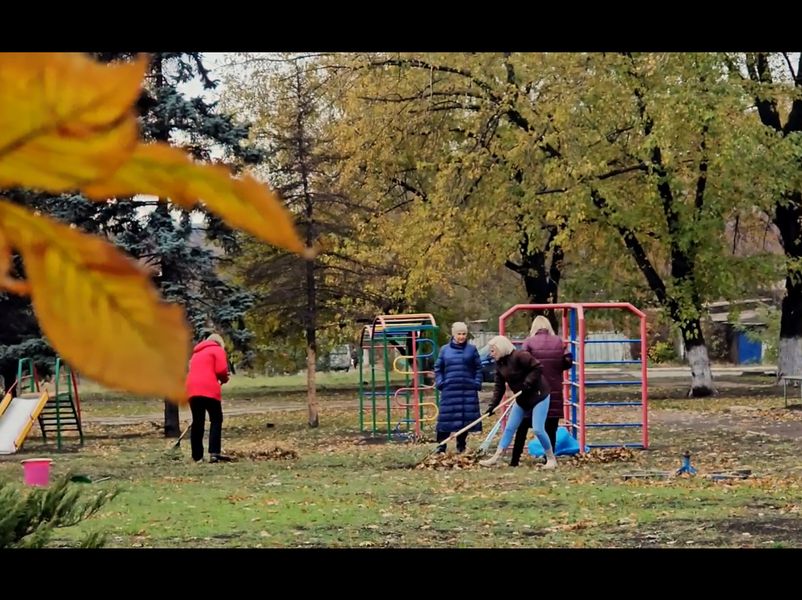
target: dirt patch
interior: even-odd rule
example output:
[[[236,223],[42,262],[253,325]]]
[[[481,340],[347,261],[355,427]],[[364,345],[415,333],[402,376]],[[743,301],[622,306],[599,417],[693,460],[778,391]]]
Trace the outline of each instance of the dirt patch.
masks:
[[[802,547],[802,518],[786,516],[767,516],[763,517],[745,517],[710,520],[703,522],[688,520],[665,520],[640,526],[636,529],[617,527],[609,532],[615,539],[614,545],[628,547],[684,547],[695,546],[718,547],[769,547],[774,544],[789,547]]]
[[[795,517],[766,517],[757,519],[728,519],[713,523],[715,531],[730,535],[736,535],[742,537],[755,537],[762,541],[769,540],[776,542],[785,542],[797,547],[802,547],[802,519]]]
[[[669,410],[650,410],[650,424],[656,425],[679,426],[692,431],[705,432],[714,430],[735,431],[748,434],[774,436],[790,439],[802,438],[802,416],[799,411],[786,409],[762,409],[747,407],[732,407],[721,413],[713,413],[705,411]]]

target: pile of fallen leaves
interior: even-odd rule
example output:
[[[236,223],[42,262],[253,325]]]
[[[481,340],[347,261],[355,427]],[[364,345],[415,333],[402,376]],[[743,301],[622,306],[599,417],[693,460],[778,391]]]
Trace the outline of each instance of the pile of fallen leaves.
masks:
[[[567,463],[573,465],[598,464],[603,463],[622,462],[633,461],[636,457],[636,452],[629,448],[622,447],[620,448],[605,448],[593,449],[589,452],[584,454],[578,454],[563,460]]]
[[[591,527],[595,527],[600,524],[596,522],[588,519],[583,519],[577,521],[553,526],[545,528],[543,531],[550,533],[583,530]]]
[[[290,460],[298,458],[298,453],[295,449],[280,446],[272,442],[256,442],[248,444],[243,444],[227,450],[227,454],[233,458],[255,460]]]
[[[462,470],[477,467],[480,457],[474,454],[467,454],[437,453],[427,458],[416,466],[415,469],[438,470]]]
[[[159,424],[155,425],[151,422],[123,423],[124,424],[101,423],[93,423],[91,422],[84,425],[84,433],[89,435],[103,437],[163,437],[163,429]]]
[[[802,421],[802,411],[782,408],[773,408],[771,409],[760,409],[748,414],[764,420],[776,422],[787,422]]]

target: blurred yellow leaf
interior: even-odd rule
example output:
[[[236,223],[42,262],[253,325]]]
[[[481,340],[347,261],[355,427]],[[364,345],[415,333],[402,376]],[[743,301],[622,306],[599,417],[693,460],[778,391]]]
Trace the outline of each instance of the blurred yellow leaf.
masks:
[[[208,209],[222,218],[232,226],[252,234],[265,241],[298,253],[304,253],[304,246],[297,234],[289,212],[285,209],[278,196],[265,185],[250,177],[234,178],[226,167],[211,165],[196,164],[182,151],[165,144],[140,144],[132,154],[131,158],[107,179],[83,187],[83,191],[92,199],[132,195],[136,193],[167,197],[173,202],[187,209],[193,208],[198,200],[202,200]]]
[[[250,233],[265,241],[295,252],[310,254],[296,233],[291,216],[273,191],[250,177],[234,178],[226,167],[196,164],[182,151],[165,144],[140,144],[133,106],[139,95],[148,59],[140,57],[131,63],[103,65],[80,53],[0,53],[0,187],[23,186],[57,192],[78,188],[94,199],[145,194],[167,197],[180,206],[191,209],[200,199],[212,211],[234,227]]]
[[[144,56],[128,64],[103,65],[80,53],[0,53],[0,187],[24,186],[56,192],[79,188],[86,183],[108,176],[126,161],[138,142],[137,125],[133,105],[140,93],[141,81],[148,63]]]
[[[34,309],[44,333],[59,353],[80,372],[101,384],[142,394],[150,394],[178,401],[185,401],[184,378],[189,357],[190,336],[181,307],[163,303],[145,271],[111,244],[45,217],[33,214],[19,206],[0,200],[0,231],[7,244],[17,249],[23,258]]]
[[[224,167],[195,164],[184,152],[163,144],[142,144],[139,140],[134,104],[140,94],[148,58],[141,56],[129,64],[103,65],[80,53],[0,53],[0,187],[23,186],[53,192],[81,189],[95,200],[152,193],[191,210],[199,200],[231,225],[278,246],[311,256],[295,231],[292,216],[268,187],[249,177],[236,178]],[[60,355],[89,377],[110,387],[184,401],[183,381],[189,353],[189,334],[181,308],[162,303],[145,271],[111,245],[46,218],[35,216],[18,206],[0,201],[0,288],[19,294],[30,293],[42,329]],[[27,281],[10,278],[10,248],[15,248],[24,258]]]

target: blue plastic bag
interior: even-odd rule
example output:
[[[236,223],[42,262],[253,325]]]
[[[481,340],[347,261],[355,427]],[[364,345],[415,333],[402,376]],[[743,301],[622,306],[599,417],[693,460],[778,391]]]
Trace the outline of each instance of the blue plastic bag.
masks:
[[[580,449],[578,441],[574,439],[565,427],[559,427],[556,434],[556,441],[555,456],[568,456],[578,454]],[[528,446],[529,454],[534,457],[541,457],[545,454],[542,445],[536,437],[530,441]]]

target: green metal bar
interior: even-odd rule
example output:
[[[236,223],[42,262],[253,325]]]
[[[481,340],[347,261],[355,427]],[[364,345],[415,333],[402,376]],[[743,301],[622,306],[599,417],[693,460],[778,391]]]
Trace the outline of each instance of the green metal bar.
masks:
[[[406,422],[407,430],[409,429],[410,419],[410,406],[411,394],[409,390],[404,391],[406,410]],[[409,368],[404,368],[404,387],[409,388],[411,381],[409,370]]]
[[[57,430],[56,432],[57,448],[60,452],[62,448],[62,439],[61,416],[61,400],[59,396],[59,385],[61,365],[61,358],[57,356],[55,366],[55,393],[56,411],[56,424]]]
[[[424,400],[424,392],[421,386],[424,385],[424,380],[421,370],[423,363],[419,355],[417,342],[420,337],[421,332],[415,332],[411,334],[413,337],[413,356],[411,360],[413,364],[413,370],[416,381],[418,410],[416,419],[417,421],[416,434],[420,434],[421,426],[421,420],[423,416],[423,410],[422,403]]]
[[[358,379],[359,377],[358,386],[359,408],[359,428],[360,432],[364,432],[364,400],[363,377],[363,372],[364,362],[363,358],[364,352],[362,346],[362,336],[360,336],[359,349],[359,366]]]
[[[436,361],[439,355],[439,346],[438,342],[439,334],[439,327],[435,327],[433,330],[433,366]],[[439,391],[435,388],[434,392],[435,396],[435,401],[439,410],[440,405],[439,400]]]
[[[387,340],[387,336],[383,334],[383,358],[385,373],[385,392],[387,411],[387,432],[388,440],[392,438],[391,413],[390,384],[389,373],[389,360]]]
[[[374,435],[377,431],[376,423],[377,419],[376,400],[376,389],[375,366],[375,349],[374,338],[371,336],[371,346],[369,355],[371,368],[371,383],[372,415],[372,432]]]
[[[73,369],[68,365],[65,364],[65,368],[67,369],[68,377],[67,381],[71,406],[76,420],[76,425],[78,429],[81,446],[84,444],[84,440],[83,429],[81,421],[80,404],[78,396],[77,383]]]
[[[17,393],[23,393],[23,386],[22,382],[24,365],[27,363],[29,367],[30,387],[29,392],[36,392],[36,385],[34,373],[34,366],[32,358],[23,358],[18,360],[17,385]]]

